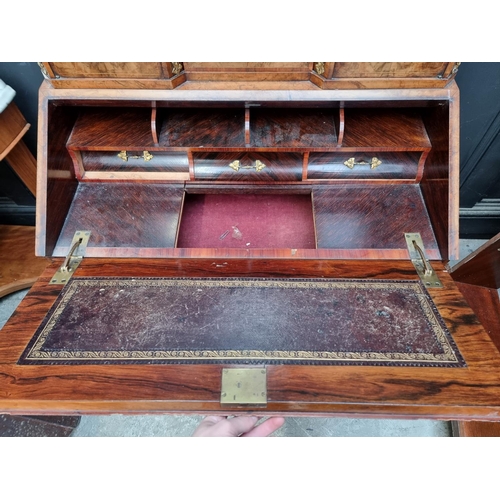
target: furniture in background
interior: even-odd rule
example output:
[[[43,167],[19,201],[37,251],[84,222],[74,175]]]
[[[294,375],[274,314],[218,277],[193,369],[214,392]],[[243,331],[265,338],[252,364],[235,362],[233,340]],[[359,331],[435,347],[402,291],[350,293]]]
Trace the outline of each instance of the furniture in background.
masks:
[[[30,127],[26,120],[15,103],[12,100],[4,109],[0,107],[0,161],[5,159],[14,171],[20,178],[32,194],[36,196],[36,160],[22,140],[23,137]],[[5,84],[0,80],[3,89],[6,89]],[[13,94],[10,93],[7,99],[13,98]],[[7,92],[0,92],[3,96],[8,93]]]
[[[500,233],[450,269],[450,274],[469,304],[472,308],[498,349],[500,349],[500,302],[499,298],[500,280]],[[500,423],[494,422],[472,422],[463,421],[454,423],[454,433],[459,436],[470,437],[500,437]]]

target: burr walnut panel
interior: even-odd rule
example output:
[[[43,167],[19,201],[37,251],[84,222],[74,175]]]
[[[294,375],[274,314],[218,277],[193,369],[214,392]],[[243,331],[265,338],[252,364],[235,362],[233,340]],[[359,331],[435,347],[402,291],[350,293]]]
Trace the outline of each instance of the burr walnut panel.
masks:
[[[340,62],[335,64],[332,77],[337,78],[428,78],[432,77],[437,78],[441,78],[447,69],[448,63],[439,62],[427,63],[405,62],[376,62],[344,63]]]

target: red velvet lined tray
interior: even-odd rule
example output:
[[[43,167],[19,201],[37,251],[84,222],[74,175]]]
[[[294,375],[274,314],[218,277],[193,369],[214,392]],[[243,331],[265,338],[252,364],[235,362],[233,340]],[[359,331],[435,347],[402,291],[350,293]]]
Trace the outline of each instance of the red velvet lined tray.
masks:
[[[290,248],[315,249],[316,243],[311,195],[227,194],[188,194],[185,201],[177,245],[180,248]]]

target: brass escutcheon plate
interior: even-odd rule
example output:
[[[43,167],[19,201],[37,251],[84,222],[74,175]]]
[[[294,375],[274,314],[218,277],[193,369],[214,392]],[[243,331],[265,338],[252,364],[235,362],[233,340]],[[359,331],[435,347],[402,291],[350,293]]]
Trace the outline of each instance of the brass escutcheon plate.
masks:
[[[220,403],[224,406],[267,406],[267,370],[263,367],[258,368],[226,368],[222,370],[221,398]]]

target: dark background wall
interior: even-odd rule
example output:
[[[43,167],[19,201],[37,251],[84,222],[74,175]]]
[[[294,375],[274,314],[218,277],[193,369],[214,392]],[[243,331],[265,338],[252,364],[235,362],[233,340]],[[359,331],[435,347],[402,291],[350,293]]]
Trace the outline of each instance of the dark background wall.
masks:
[[[460,232],[462,237],[477,238],[489,238],[500,232],[500,63],[462,63],[456,77],[461,93],[461,145]]]
[[[17,91],[14,101],[28,122],[32,125],[23,138],[26,145],[36,158],[37,134],[38,91],[43,79],[40,69],[36,63],[28,62],[20,62],[16,63],[0,63],[0,79]],[[1,161],[0,166],[0,224],[35,225],[35,198],[19,179],[9,166],[6,161]]]
[[[500,232],[500,63],[461,63],[456,79],[461,93],[461,148],[460,231],[461,237],[478,238],[489,238]],[[32,125],[24,140],[29,149],[36,155],[36,143],[38,88],[44,79],[37,64],[32,62],[12,63],[0,63],[0,79],[13,88],[16,92],[15,102],[28,121]],[[0,223],[34,224],[35,202],[34,198],[5,162],[0,162]]]

